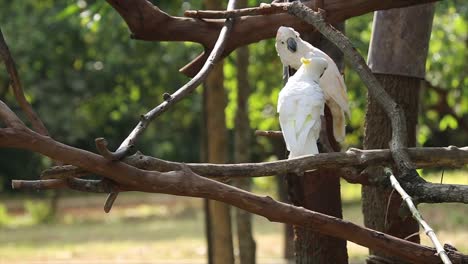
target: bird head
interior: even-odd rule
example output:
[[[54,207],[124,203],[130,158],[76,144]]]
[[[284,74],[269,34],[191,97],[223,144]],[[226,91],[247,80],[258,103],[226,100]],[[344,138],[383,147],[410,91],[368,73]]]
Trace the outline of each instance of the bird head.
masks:
[[[284,65],[291,65],[286,61],[290,54],[295,54],[298,50],[298,45],[301,41],[299,33],[294,30],[293,28],[281,26],[277,31],[275,47]]]

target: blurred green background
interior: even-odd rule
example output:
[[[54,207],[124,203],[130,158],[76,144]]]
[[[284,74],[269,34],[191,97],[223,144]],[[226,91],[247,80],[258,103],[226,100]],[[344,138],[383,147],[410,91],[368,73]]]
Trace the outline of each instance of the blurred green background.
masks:
[[[189,80],[177,71],[198,54],[202,49],[199,45],[191,43],[146,42],[130,40],[128,28],[118,14],[104,1],[66,0],[16,1],[0,0],[0,25],[14,57],[28,98],[45,123],[53,138],[73,146],[94,151],[94,137],[105,137],[114,150],[136,124],[140,116],[162,101],[163,92],[173,92]],[[25,260],[125,259],[150,260],[156,258],[171,260],[190,259],[204,261],[205,248],[200,200],[147,194],[126,194],[121,196],[111,214],[107,215],[101,211],[104,196],[67,192],[61,194],[57,211],[52,210],[50,203],[51,192],[31,193],[13,192],[10,187],[11,179],[34,179],[51,164],[49,159],[23,151],[0,148],[0,263]],[[427,81],[436,88],[427,87],[422,89],[420,114],[417,139],[419,146],[468,146],[468,1],[438,1],[427,63]],[[201,115],[201,89],[194,93],[154,121],[136,147],[145,154],[168,160],[191,162],[200,162]],[[278,94],[282,86],[281,65],[276,53],[273,40],[267,40],[249,46],[250,53],[249,80],[253,90],[249,101],[251,129],[279,130],[275,108]],[[430,223],[443,230],[439,235],[447,240],[468,237],[467,208],[456,205],[423,206]],[[345,72],[352,114],[344,147],[361,147],[366,103],[366,89],[355,73],[348,67]],[[281,225],[266,223],[264,219],[255,218],[255,230],[259,244],[259,258],[279,260],[281,253]],[[346,33],[362,55],[366,57],[371,33],[372,13],[346,21]],[[229,103],[226,109],[227,127],[232,131],[236,104],[236,81],[235,54],[225,59],[224,70]],[[360,187],[343,183],[345,215],[358,223],[362,222],[359,204]],[[163,10],[174,15],[182,15],[183,10],[201,8],[201,1],[177,1],[151,1]],[[264,138],[256,138],[252,146],[251,162],[275,159],[270,141]],[[0,96],[17,114],[21,112],[9,89],[5,68],[0,64]],[[276,195],[275,181],[270,177],[255,180],[255,192]],[[468,183],[468,175],[466,170],[445,172],[444,182]],[[367,250],[353,246],[350,255],[359,259],[366,254]],[[422,173],[437,182],[442,171],[430,170]],[[249,1],[250,6],[258,5],[260,1]]]

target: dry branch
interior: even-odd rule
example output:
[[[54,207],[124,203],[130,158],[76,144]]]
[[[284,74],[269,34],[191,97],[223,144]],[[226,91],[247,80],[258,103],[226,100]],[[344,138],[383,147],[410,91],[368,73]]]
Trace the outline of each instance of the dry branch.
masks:
[[[3,61],[5,65],[11,80],[11,84],[13,92],[17,101],[31,123],[35,131],[43,135],[48,135],[48,131],[47,129],[39,117],[34,111],[31,105],[26,99],[18,73],[13,58],[5,41],[5,40],[2,32],[0,28],[0,56]]]
[[[245,210],[265,217],[272,221],[304,226],[321,233],[352,241],[358,244],[396,256],[416,263],[438,263],[439,259],[435,256],[436,250],[397,238],[328,216],[290,205],[275,201],[269,197],[261,197],[234,187],[194,174],[187,166],[182,166],[182,170],[161,173],[153,171],[147,171],[136,168],[121,162],[110,162],[101,156],[57,142],[49,137],[40,135],[28,129],[2,128],[0,132],[0,147],[8,147],[25,149],[42,154],[69,164],[73,164],[98,175],[101,175],[116,182],[125,187],[135,191],[162,193],[184,196],[201,197],[216,200],[227,203]],[[456,252],[450,252],[450,258],[455,263],[460,263],[468,257]]]
[[[341,176],[349,182],[364,184],[386,184],[382,180],[371,178],[375,175],[368,175],[363,169],[370,166],[390,166],[393,162],[390,150],[367,150],[351,149],[345,152],[324,153],[287,160],[282,160],[270,162],[229,164],[193,163],[182,163],[167,161],[148,156],[138,153],[124,159],[125,163],[143,170],[165,172],[176,171],[185,165],[198,174],[207,177],[216,179],[229,177],[233,178],[270,176],[323,168],[341,168],[344,172]],[[404,186],[412,195],[418,203],[431,203],[454,202],[468,203],[468,186],[452,184],[434,184],[422,180],[417,182],[412,181],[408,182],[403,181]],[[446,167],[461,167],[468,164],[468,147],[459,148],[452,146],[444,148],[410,148],[406,149],[412,160],[417,168]],[[68,165],[50,168],[41,174],[41,179],[48,179],[55,178],[62,179],[85,176],[90,174],[83,169]]]
[[[436,249],[439,256],[444,264],[450,264],[452,263],[448,257],[445,251],[437,237],[433,229],[429,226],[420,213],[417,209],[411,198],[405,191],[401,186],[391,170],[386,167],[385,173],[390,180],[392,187],[401,195],[402,199],[407,205],[412,214],[413,218],[422,226],[425,231],[427,236],[430,238]]]
[[[213,48],[220,30],[224,23],[224,20],[205,20],[171,16],[145,0],[106,0],[124,19],[132,33],[132,38],[151,41],[187,41],[200,43],[206,51],[180,70],[192,78],[202,67],[203,63],[207,60],[209,52]],[[286,14],[275,14],[268,16],[258,16],[244,17],[239,19],[232,33],[228,39],[226,48],[222,54],[224,58],[238,47],[274,37],[278,28],[282,26],[289,26],[301,31],[310,31],[310,26],[295,18]],[[327,11],[327,21],[333,24],[343,21],[348,18],[361,15],[372,11],[403,7],[437,1],[435,0],[387,0],[383,1],[365,0],[331,0],[325,2],[322,8]],[[312,8],[312,0],[304,3]]]
[[[116,152],[122,152],[134,145],[136,141],[146,128],[150,122],[195,90],[206,78],[215,65],[222,57],[223,52],[225,48],[228,37],[232,29],[234,21],[233,19],[227,19],[219,32],[219,37],[217,31],[216,35],[218,36],[211,52],[203,66],[197,74],[187,83],[172,94],[164,94],[164,102],[163,102],[141,117],[141,120],[125,140],[121,144]],[[178,32],[171,32],[168,28],[158,25],[159,29],[167,30],[172,36],[177,36]],[[162,12],[153,6],[152,6],[150,2],[145,1],[145,6],[147,7],[151,5],[152,10],[156,12]],[[233,10],[235,0],[230,0],[228,4],[228,10]],[[140,4],[125,1],[125,5],[137,6]],[[120,7],[122,7],[120,1],[108,1],[112,4],[116,4]],[[202,35],[200,31],[194,29],[194,33]],[[144,12],[140,13],[143,17]]]
[[[179,170],[183,164],[187,166],[196,173],[205,177],[214,178],[219,178],[230,177],[234,178],[243,177],[256,177],[269,176],[294,172],[325,168],[334,168],[353,167],[364,168],[370,166],[386,166],[391,165],[393,161],[390,150],[362,150],[353,148],[345,152],[324,153],[291,159],[268,162],[254,163],[224,164],[198,163],[183,163],[167,161],[138,153],[122,160],[132,166],[145,170],[165,172],[170,171]],[[414,148],[406,149],[417,168],[446,167],[451,167],[458,168],[468,164],[468,147],[459,148],[452,146],[448,147]],[[59,166],[44,171],[41,178],[45,179],[56,178],[78,177],[88,175],[85,170],[72,166]]]

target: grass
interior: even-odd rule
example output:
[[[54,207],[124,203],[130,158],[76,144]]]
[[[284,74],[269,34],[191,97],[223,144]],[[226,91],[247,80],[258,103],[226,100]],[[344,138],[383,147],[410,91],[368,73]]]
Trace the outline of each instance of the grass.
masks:
[[[197,199],[154,194],[126,193],[120,196],[110,214],[105,214],[102,209],[104,195],[90,195],[65,197],[60,200],[60,215],[56,221],[50,224],[34,224],[27,213],[15,210],[21,203],[17,200],[6,203],[9,210],[11,223],[6,227],[0,228],[0,263],[116,263],[205,263],[206,249],[201,199]],[[468,206],[458,204],[441,204],[439,205],[421,205],[420,210],[424,217],[435,230],[441,241],[454,245],[462,252],[468,253]],[[281,258],[283,247],[282,235],[283,225],[270,222],[262,217],[254,217],[255,237],[257,241],[259,263],[284,263]],[[342,182],[342,194],[345,201],[343,211],[345,219],[362,225],[362,218],[360,202],[360,186]],[[355,263],[362,263],[367,253],[367,249],[348,242],[350,259]],[[451,182],[468,184],[467,172],[448,172],[444,175],[444,182]],[[440,173],[428,173],[427,179],[438,182],[440,178]],[[432,245],[422,233],[423,244]]]

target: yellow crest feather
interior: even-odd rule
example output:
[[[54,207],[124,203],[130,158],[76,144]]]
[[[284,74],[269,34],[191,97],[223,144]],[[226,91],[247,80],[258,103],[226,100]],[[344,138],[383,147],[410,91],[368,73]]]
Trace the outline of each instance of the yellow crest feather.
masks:
[[[309,63],[310,65],[311,60],[303,57],[301,59],[302,64],[308,65]]]

